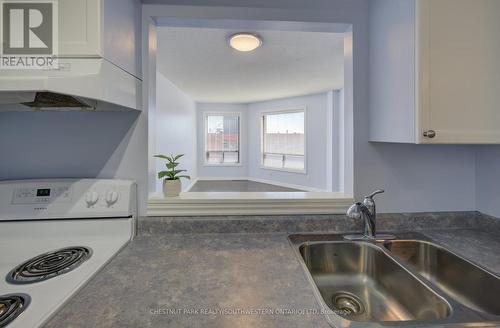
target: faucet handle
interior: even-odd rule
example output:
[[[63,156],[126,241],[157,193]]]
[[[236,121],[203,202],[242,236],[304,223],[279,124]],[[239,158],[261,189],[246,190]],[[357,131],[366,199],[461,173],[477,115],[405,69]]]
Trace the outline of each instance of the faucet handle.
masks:
[[[354,219],[360,219],[362,216],[361,206],[362,204],[358,202],[349,207],[349,208],[346,213],[349,218]]]
[[[369,198],[369,199],[373,200],[373,197],[378,194],[384,193],[386,191],[382,189],[377,189],[379,190],[376,190],[369,195],[364,197],[366,198],[365,199]]]

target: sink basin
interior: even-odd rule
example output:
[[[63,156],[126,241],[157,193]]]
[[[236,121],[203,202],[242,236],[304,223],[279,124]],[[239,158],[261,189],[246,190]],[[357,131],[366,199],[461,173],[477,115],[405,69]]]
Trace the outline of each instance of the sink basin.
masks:
[[[388,241],[383,244],[390,252],[394,253],[397,257],[411,266],[421,275],[433,283],[455,300],[474,310],[493,315],[500,315],[500,279],[492,274],[469,261],[441,247],[426,241],[412,240],[398,240],[396,241]]]
[[[371,322],[422,321],[443,319],[450,315],[451,311],[449,304],[389,256],[381,249],[373,244],[362,242],[314,242],[302,244],[299,248],[299,252],[316,285],[326,305],[336,314],[350,321]]]

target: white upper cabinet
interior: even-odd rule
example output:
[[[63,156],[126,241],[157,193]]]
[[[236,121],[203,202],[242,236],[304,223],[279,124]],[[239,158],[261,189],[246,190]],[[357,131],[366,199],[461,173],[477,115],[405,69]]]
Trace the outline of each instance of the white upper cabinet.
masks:
[[[100,0],[64,0],[58,2],[59,30],[59,55],[63,57],[65,56],[70,57],[102,57],[102,40],[101,35],[102,31],[101,16],[102,12]]]
[[[370,140],[384,142],[464,144],[477,144],[500,143],[500,0],[372,0],[370,7]]]
[[[135,76],[140,78],[140,43],[141,37],[140,33],[141,5],[139,0],[64,0],[58,2],[59,18],[59,56],[64,57],[91,58],[103,58]]]

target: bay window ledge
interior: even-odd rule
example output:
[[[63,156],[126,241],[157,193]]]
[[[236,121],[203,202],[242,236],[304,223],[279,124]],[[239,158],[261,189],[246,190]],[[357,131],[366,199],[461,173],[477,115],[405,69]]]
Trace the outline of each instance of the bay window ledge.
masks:
[[[308,214],[345,214],[346,210],[354,201],[352,195],[335,192],[186,192],[177,197],[165,197],[160,193],[151,195],[148,201],[147,216],[203,216],[226,215],[285,215]]]

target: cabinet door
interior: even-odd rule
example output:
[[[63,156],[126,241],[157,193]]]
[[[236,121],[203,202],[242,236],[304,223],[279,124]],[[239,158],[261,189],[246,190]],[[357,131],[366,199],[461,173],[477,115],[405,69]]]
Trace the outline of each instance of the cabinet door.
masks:
[[[89,57],[102,56],[101,37],[100,39],[102,25],[101,12],[101,0],[65,0],[58,2],[59,20],[59,52],[60,56],[83,57]]]
[[[418,0],[417,16],[418,52],[417,69],[419,77],[418,101],[419,115],[417,119],[417,141],[427,143],[500,143],[500,0]],[[424,138],[423,131],[434,130],[437,135],[433,138]]]

